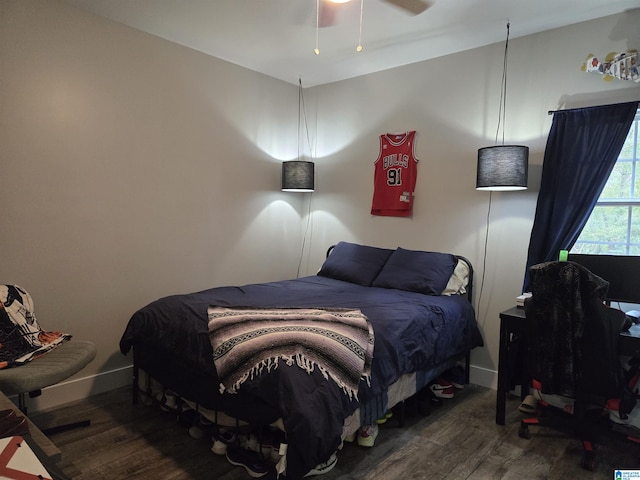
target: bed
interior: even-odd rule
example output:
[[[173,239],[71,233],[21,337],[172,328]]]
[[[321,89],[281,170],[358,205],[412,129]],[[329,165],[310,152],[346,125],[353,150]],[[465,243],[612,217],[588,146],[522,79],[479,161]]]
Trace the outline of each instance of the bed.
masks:
[[[286,479],[301,478],[315,466],[324,462],[337,450],[345,436],[361,425],[371,424],[388,410],[425,386],[445,370],[464,359],[468,380],[469,351],[483,344],[471,300],[473,272],[470,262],[463,257],[445,253],[383,248],[341,242],[330,249],[318,274],[289,280],[239,286],[218,287],[194,293],[174,295],[154,301],[133,314],[121,338],[120,348],[123,355],[133,351],[135,399],[140,387],[139,375],[141,371],[199,408],[222,413],[227,417],[254,425],[280,424],[287,438]],[[243,361],[231,366],[220,363],[221,351],[229,352],[230,338],[256,338],[245,334],[221,338],[219,318],[227,320],[230,314],[243,319],[232,328],[245,328],[247,310],[250,314],[271,315],[276,311],[283,314],[277,320],[284,322],[294,313],[297,328],[282,324],[281,331],[293,332],[286,342],[268,341],[260,337],[263,347],[241,356]],[[309,325],[317,326],[316,320],[299,319],[299,314],[319,310],[318,322],[341,322],[347,316],[352,324],[335,323],[337,332],[322,324],[323,335],[318,345],[307,344]],[[353,373],[342,367],[341,358],[356,351],[356,358],[344,359],[344,365],[362,360],[354,385]],[[285,348],[281,355],[267,355],[264,350]],[[341,337],[342,344],[328,344]],[[233,368],[245,368],[240,374]],[[272,338],[283,338],[280,333]]]

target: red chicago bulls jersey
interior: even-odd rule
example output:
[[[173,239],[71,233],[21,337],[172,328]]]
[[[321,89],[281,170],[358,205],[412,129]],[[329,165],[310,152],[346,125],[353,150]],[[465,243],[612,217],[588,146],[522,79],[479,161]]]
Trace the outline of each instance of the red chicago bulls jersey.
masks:
[[[401,134],[386,133],[380,136],[380,153],[374,165],[374,190],[371,214],[385,216],[395,216],[406,217],[411,215],[417,172],[417,160],[414,155],[414,150],[416,131],[411,131]]]

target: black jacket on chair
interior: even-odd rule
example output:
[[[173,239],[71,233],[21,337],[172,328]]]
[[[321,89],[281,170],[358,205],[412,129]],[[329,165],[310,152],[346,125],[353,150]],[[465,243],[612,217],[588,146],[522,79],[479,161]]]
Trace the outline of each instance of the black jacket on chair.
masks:
[[[604,303],[609,285],[607,281],[595,275],[581,265],[571,262],[547,262],[530,267],[532,297],[525,304],[527,341],[528,347],[528,369],[532,377],[541,383],[543,393],[558,394],[589,404],[604,406],[608,399],[621,398],[620,414],[629,413],[635,404],[634,395],[626,386],[617,348],[619,336],[625,321],[625,312],[609,307]]]

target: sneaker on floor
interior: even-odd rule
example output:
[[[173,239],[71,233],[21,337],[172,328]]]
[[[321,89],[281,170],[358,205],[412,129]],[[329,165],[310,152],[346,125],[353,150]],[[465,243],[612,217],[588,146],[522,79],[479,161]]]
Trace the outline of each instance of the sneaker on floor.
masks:
[[[452,384],[443,379],[439,378],[432,383],[429,387],[435,397],[440,398],[453,398],[454,394],[454,388]]]
[[[192,425],[188,430],[189,435],[193,438],[198,440],[204,438],[205,434],[204,430],[201,427],[197,425]]]
[[[257,452],[243,449],[233,445],[228,445],[226,452],[226,458],[231,464],[244,467],[249,475],[254,478],[259,478],[265,476],[270,470],[269,466],[262,456]]]
[[[334,452],[327,461],[318,465],[308,472],[304,477],[304,478],[317,475],[321,475],[326,473],[333,469],[337,462],[337,457]]]
[[[387,411],[384,416],[383,416],[375,421],[378,425],[386,423],[388,419],[390,419],[393,415],[394,414],[390,411]]]
[[[178,411],[177,420],[180,425],[187,428],[198,424],[199,416],[200,416],[197,411],[187,406],[183,405]]]
[[[223,428],[215,431],[212,436],[213,444],[211,448],[212,452],[218,455],[225,455],[227,451],[228,446],[235,442],[236,438],[236,434],[234,431]]]
[[[177,397],[174,393],[169,390],[164,390],[166,391],[160,392],[156,395],[156,399],[160,407],[164,411],[176,411],[178,406],[178,402]]]
[[[442,373],[442,378],[451,383],[453,387],[460,390],[464,389],[464,386],[466,382],[466,378],[465,371],[463,367],[458,365]]]
[[[360,428],[358,436],[358,445],[365,447],[373,447],[379,432],[379,428],[377,424],[365,426]]]
[[[344,442],[351,443],[352,443],[356,440],[356,436],[358,433],[358,431],[357,431],[348,435],[344,438]]]
[[[199,415],[198,421],[191,427],[189,429],[189,434],[194,438],[198,439],[206,437],[211,439],[214,426],[214,424],[205,417],[203,415]]]

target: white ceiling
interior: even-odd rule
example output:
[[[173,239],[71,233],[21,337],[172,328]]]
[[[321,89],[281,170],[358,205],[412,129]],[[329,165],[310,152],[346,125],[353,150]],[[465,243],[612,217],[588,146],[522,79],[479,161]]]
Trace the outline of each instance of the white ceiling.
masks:
[[[318,29],[319,55],[313,54],[316,43],[316,0],[63,0],[72,5],[213,56],[297,85],[300,78],[304,87],[328,83],[502,41],[506,38],[506,26],[509,21],[511,39],[640,7],[640,0],[433,0],[432,7],[415,17],[383,0],[363,0],[362,52],[356,53],[359,34],[360,0],[353,0],[340,6],[335,25]]]

